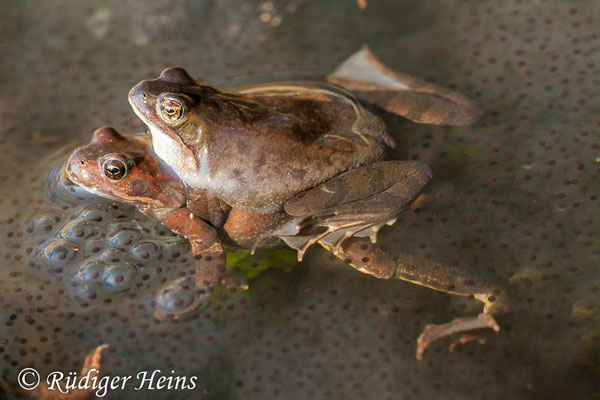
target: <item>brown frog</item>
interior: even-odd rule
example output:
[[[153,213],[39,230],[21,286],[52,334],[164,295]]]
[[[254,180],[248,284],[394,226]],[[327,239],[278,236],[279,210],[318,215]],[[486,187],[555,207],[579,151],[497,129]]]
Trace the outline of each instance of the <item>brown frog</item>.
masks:
[[[130,91],[130,101],[136,112],[149,127],[152,138],[152,146],[140,139],[121,135],[109,128],[98,129],[91,144],[76,151],[69,160],[66,173],[70,180],[100,195],[131,202],[189,240],[197,263],[196,278],[164,288],[159,296],[157,316],[175,317],[198,307],[208,290],[216,285],[240,286],[225,270],[225,255],[221,243],[231,243],[246,247],[270,245],[280,239],[298,251],[299,259],[309,245],[318,242],[357,269],[380,278],[398,278],[456,295],[473,296],[485,303],[484,313],[475,318],[459,319],[448,324],[427,326],[418,341],[418,359],[431,341],[451,333],[487,328],[498,331],[499,327],[489,313],[499,298],[491,286],[473,278],[457,268],[406,257],[394,260],[374,244],[378,229],[384,224],[393,223],[402,210],[415,199],[429,179],[430,169],[421,162],[384,161],[387,150],[395,145],[379,119],[364,109],[350,93],[337,86],[311,84],[283,83],[247,88],[237,93],[225,92],[197,83],[183,69],[169,68],[158,79],[142,82]],[[358,81],[340,74],[329,78],[357,91],[366,101],[421,122],[465,124],[478,116],[471,102],[458,95],[392,72],[371,60],[395,84]],[[373,55],[364,50],[358,54],[359,64]],[[179,288],[185,286],[189,295],[182,300]],[[152,151],[173,170],[161,164]]]
[[[243,282],[225,272],[225,255],[222,244],[250,247],[258,240],[297,219],[280,213],[270,215],[250,213],[237,209],[231,209],[224,224],[216,228],[201,219],[191,212],[186,197],[186,188],[172,170],[155,156],[148,135],[122,135],[112,128],[104,127],[95,131],[91,143],[74,151],[67,163],[64,171],[66,180],[100,196],[135,205],[144,213],[157,219],[177,233],[186,236],[191,244],[197,266],[195,276],[185,277],[169,283],[157,293],[155,315],[159,320],[176,319],[195,310],[206,298],[211,288],[219,284],[231,287],[244,287]],[[338,251],[338,256],[347,259],[353,267],[382,278],[395,277],[451,293],[462,295],[474,294],[480,299],[489,303],[479,292],[490,293],[491,287],[475,282],[465,283],[470,277],[456,268],[406,257],[395,262],[374,244],[364,238],[352,237],[343,241]],[[498,327],[487,313],[477,319],[456,320],[448,325],[433,326],[427,329],[429,339],[419,346],[419,358],[429,342],[440,336],[466,327],[481,328],[484,321],[486,326]],[[462,286],[471,290],[452,288],[450,282],[462,282]],[[263,246],[275,243],[263,242]]]

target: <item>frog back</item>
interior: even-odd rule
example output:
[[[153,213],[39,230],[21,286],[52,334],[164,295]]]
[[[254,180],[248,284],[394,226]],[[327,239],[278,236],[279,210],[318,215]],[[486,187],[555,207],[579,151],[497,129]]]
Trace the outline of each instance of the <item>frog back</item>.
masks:
[[[198,179],[228,205],[248,212],[269,213],[280,211],[285,202],[296,194],[313,187],[345,171],[383,158],[387,148],[395,146],[381,120],[363,108],[351,94],[340,88],[328,85],[306,85],[283,83],[250,88],[234,94],[215,92],[216,98],[221,102],[220,110],[227,110],[228,118],[223,118],[214,112],[206,113],[202,144],[195,149],[200,171]]]

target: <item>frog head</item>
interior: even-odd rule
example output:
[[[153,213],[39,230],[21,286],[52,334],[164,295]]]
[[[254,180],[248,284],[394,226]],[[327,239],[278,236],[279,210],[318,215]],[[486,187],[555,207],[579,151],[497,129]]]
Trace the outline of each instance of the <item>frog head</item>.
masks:
[[[128,98],[134,111],[150,129],[152,133],[164,133],[175,140],[178,144],[183,145],[183,137],[190,138],[200,138],[202,134],[202,120],[195,111],[196,103],[205,97],[207,91],[212,88],[200,85],[182,68],[173,67],[164,70],[157,79],[142,80],[130,90]]]
[[[111,127],[102,127],[94,132],[93,137],[90,143],[75,150],[68,159],[64,172],[66,179],[88,191],[103,197],[138,205],[147,205],[155,207],[178,208],[185,204],[184,186],[177,176],[153,154],[152,149],[146,135],[122,135]]]
[[[201,165],[209,167],[211,155],[208,146],[229,146],[227,135],[223,134],[228,130],[247,126],[249,122],[261,116],[264,109],[259,102],[243,95],[221,91],[196,81],[182,68],[172,67],[164,70],[157,79],[142,80],[130,90],[128,99],[136,115],[148,126],[156,154],[177,172],[187,184],[192,176],[197,175]]]

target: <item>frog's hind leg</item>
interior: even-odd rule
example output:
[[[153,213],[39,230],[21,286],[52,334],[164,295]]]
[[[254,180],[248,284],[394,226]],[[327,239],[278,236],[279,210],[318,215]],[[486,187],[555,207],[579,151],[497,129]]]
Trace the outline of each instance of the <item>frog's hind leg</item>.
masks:
[[[269,235],[281,237],[290,247],[297,249],[300,259],[307,248],[317,241],[329,247],[336,254],[342,242],[351,236],[370,237],[374,243],[378,231],[384,224],[392,224],[407,205],[411,203],[421,191],[430,177],[430,170],[425,164],[414,161],[382,161],[350,170],[314,188],[300,194],[288,201],[284,206],[286,213],[294,218]]]
[[[417,340],[417,348],[416,357],[419,361],[427,347],[436,340],[454,334],[462,334],[459,338],[451,344],[451,350],[457,344],[479,339],[477,333],[485,329],[490,329],[498,333],[500,328],[491,313],[506,312],[506,304],[501,291],[493,286],[457,267],[452,266],[421,259],[407,255],[392,258],[377,245],[370,242],[364,238],[354,238],[347,239],[340,247],[336,256],[345,260],[348,264],[362,272],[370,274],[376,277],[386,279],[395,278],[454,295],[474,298],[484,303],[484,312],[476,317],[458,318],[448,323],[436,325],[427,325]]]
[[[396,278],[455,295],[474,297],[485,304],[483,317],[457,319],[447,324],[427,326],[418,341],[417,359],[421,357],[428,345],[437,339],[454,333],[485,329],[499,330],[498,325],[489,313],[499,297],[489,285],[468,275],[459,268],[417,259],[406,256],[393,259],[374,243],[378,229],[386,223],[393,223],[402,210],[415,199],[429,179],[430,173],[426,165],[419,162],[395,161],[385,161],[367,165],[351,170],[294,197],[283,206],[292,219],[269,235],[281,237],[290,247],[297,249],[300,260],[307,247],[317,242],[358,270],[382,279]]]
[[[361,50],[350,57],[339,66],[333,74],[328,77],[329,81],[352,91],[358,98],[382,108],[389,112],[405,117],[415,122],[439,125],[466,125],[474,123],[481,117],[482,113],[477,104],[459,93],[393,70],[381,63],[368,47],[364,46]]]

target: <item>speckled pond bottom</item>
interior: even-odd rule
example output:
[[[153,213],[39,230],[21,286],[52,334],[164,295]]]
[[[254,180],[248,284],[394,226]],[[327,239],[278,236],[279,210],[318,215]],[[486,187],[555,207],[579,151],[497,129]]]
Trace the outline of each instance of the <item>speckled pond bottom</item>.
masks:
[[[196,390],[112,391],[110,397],[118,399],[430,399],[588,399],[600,393],[600,248],[599,238],[600,154],[598,1],[485,1],[371,2],[363,12],[354,1],[112,1],[100,2],[23,0],[1,2],[0,113],[0,236],[0,356],[3,381],[14,382],[21,368],[35,367],[43,376],[53,370],[80,371],[84,356],[101,343],[110,343],[102,358],[103,373],[114,376],[161,369],[165,375],[197,376]],[[415,339],[425,324],[478,313],[481,305],[400,282],[381,281],[359,273],[315,247],[298,267],[289,267],[285,258],[253,280],[249,292],[218,293],[210,305],[193,317],[175,324],[155,322],[146,305],[155,287],[191,268],[188,244],[130,207],[90,198],[70,204],[48,202],[44,183],[49,162],[60,148],[88,142],[94,129],[107,123],[125,131],[136,120],[125,98],[130,87],[141,79],[156,76],[165,66],[178,65],[209,82],[247,75],[286,71],[325,74],[365,43],[392,67],[455,89],[481,102],[486,116],[473,127],[454,128],[421,126],[397,119],[389,124],[404,156],[424,160],[432,166],[434,177],[419,203],[406,212],[395,226],[383,229],[379,238],[390,252],[403,252],[479,270],[508,287],[515,306],[514,313],[501,320],[502,331],[483,345],[469,343],[448,354],[446,341],[435,344],[421,363],[414,360]]]

